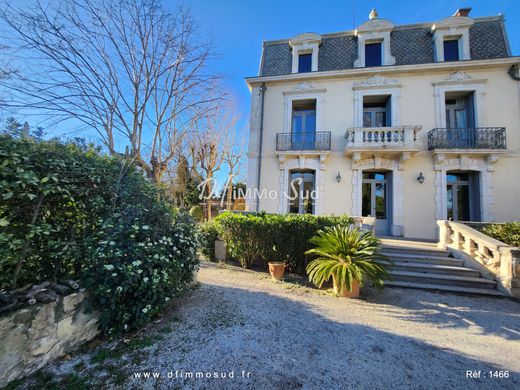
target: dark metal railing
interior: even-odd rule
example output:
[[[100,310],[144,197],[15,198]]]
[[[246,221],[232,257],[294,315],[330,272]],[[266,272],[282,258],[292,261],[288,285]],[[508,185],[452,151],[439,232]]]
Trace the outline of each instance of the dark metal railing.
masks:
[[[483,128],[435,128],[428,132],[428,146],[429,150],[440,149],[506,149],[506,129],[497,127],[487,127]]]
[[[303,133],[276,133],[276,150],[279,151],[304,150],[331,150],[331,132],[305,132]]]

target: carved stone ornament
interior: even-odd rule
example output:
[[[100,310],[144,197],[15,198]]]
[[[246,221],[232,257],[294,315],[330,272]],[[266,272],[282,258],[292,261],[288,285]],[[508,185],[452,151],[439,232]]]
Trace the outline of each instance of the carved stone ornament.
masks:
[[[398,84],[399,82],[398,80],[390,79],[387,78],[379,75],[375,75],[375,76],[363,81],[355,83],[354,86],[368,86],[381,85],[385,85]]]
[[[460,72],[455,72],[449,75],[445,80],[448,81],[462,81],[471,79],[471,77],[469,75],[462,71],[458,71]]]

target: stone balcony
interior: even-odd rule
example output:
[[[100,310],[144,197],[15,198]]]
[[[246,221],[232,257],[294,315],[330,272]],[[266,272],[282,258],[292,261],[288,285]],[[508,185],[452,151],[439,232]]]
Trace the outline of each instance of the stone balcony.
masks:
[[[349,128],[345,134],[346,140],[345,155],[350,156],[355,161],[368,157],[380,157],[393,158],[397,157],[404,161],[422,149],[418,136],[421,126],[415,125],[406,125],[404,126]]]

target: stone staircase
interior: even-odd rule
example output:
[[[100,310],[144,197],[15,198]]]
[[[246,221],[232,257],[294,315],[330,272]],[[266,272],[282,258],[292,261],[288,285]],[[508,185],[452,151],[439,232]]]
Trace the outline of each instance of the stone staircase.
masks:
[[[478,270],[464,266],[464,260],[454,258],[449,251],[438,248],[436,243],[430,242],[391,238],[381,238],[382,246],[382,253],[389,257],[393,262],[389,272],[392,279],[385,282],[385,286],[390,286],[437,290],[445,291],[500,296],[506,296],[498,290],[496,281],[484,278]]]

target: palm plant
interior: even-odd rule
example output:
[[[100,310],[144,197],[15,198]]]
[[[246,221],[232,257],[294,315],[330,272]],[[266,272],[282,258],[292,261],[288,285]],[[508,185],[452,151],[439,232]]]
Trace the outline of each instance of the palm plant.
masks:
[[[380,247],[379,241],[371,232],[350,226],[337,227],[328,227],[318,232],[310,241],[316,247],[307,251],[306,254],[318,256],[307,265],[306,271],[311,282],[320,287],[332,277],[336,291],[351,291],[356,283],[362,286],[364,276],[371,281],[377,290],[382,290],[384,284],[383,280],[390,278],[386,268],[390,262],[387,257],[379,253]]]

